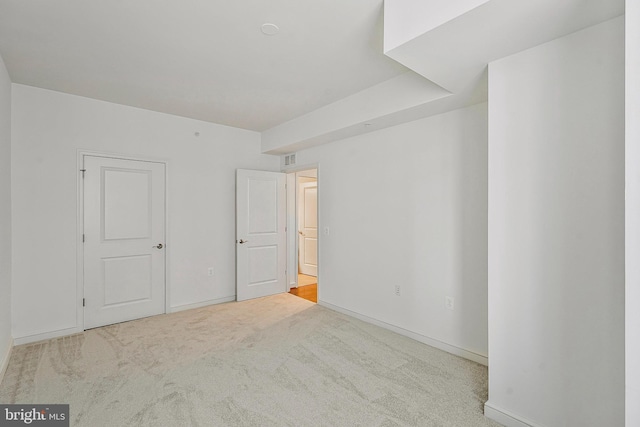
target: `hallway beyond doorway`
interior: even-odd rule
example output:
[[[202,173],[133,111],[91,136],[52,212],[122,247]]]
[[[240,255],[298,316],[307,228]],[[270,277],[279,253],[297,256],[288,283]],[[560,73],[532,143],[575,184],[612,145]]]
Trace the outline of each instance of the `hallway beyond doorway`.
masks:
[[[290,289],[289,293],[312,302],[317,303],[317,277],[302,274],[298,274],[298,287]]]

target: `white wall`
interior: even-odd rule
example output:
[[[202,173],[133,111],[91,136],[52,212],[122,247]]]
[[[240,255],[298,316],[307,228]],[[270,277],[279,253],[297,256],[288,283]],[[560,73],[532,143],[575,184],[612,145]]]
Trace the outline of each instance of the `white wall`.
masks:
[[[170,304],[174,308],[235,297],[235,168],[279,170],[278,157],[260,154],[260,139],[257,133],[50,91],[14,84],[12,129],[13,259],[14,337],[19,338],[82,327],[76,321],[76,269],[77,149],[92,150],[168,160],[168,273]],[[214,277],[207,277],[207,267],[214,267]]]
[[[626,134],[625,138],[626,146],[625,154],[626,158],[626,253],[626,324],[626,426],[640,426],[640,356],[640,261],[640,202],[640,78],[640,8],[640,2],[636,0],[627,0],[626,5],[625,39],[626,59]]]
[[[297,167],[318,163],[320,231],[329,226],[330,235],[320,234],[319,261],[319,302],[400,328],[418,338],[454,351],[463,350],[469,356],[483,361],[487,351],[487,272],[486,268],[487,222],[487,154],[486,103],[386,129],[298,152]],[[455,296],[455,310],[445,309],[445,296]],[[395,285],[401,285],[401,296],[395,296]]]
[[[539,426],[622,426],[624,422],[624,44],[623,16],[492,63],[489,70],[489,398],[485,412],[508,425],[518,425],[515,419]]]
[[[11,81],[2,58],[0,56],[0,382],[2,378],[2,374],[12,342],[11,327],[11,194]]]

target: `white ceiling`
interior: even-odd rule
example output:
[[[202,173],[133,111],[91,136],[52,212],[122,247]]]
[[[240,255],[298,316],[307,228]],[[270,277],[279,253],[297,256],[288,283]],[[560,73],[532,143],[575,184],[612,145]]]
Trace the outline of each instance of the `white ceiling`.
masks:
[[[623,14],[625,0],[413,0],[386,0],[383,14],[383,0],[172,0],[0,0],[0,52],[14,82],[262,132],[262,152],[281,154],[443,112],[486,100],[486,67],[489,62]],[[266,22],[277,24],[282,31],[276,36],[265,36],[259,29]]]
[[[624,14],[625,0],[385,0],[384,23],[385,54],[412,70],[402,75],[398,76],[263,132],[261,136],[263,153],[283,154],[414,120],[487,100],[487,65],[493,61]]]
[[[257,131],[263,131],[399,75],[407,69],[383,55],[382,0],[328,0],[316,1],[282,0],[183,0],[179,1],[131,0],[0,0],[0,53],[14,82]],[[281,31],[277,36],[264,36],[259,27],[266,22],[276,23]]]

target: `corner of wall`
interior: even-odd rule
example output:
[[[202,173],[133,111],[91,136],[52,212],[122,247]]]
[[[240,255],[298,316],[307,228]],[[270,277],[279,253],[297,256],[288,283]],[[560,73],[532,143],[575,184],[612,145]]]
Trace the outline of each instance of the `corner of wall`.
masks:
[[[532,422],[522,418],[501,408],[494,406],[491,402],[487,401],[484,406],[484,413],[486,417],[495,421],[501,424],[506,427],[542,427]]]

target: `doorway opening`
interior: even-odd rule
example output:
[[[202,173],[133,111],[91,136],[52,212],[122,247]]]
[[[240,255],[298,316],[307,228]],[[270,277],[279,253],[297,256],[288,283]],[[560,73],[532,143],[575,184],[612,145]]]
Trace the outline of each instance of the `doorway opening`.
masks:
[[[317,169],[313,168],[292,173],[287,175],[289,230],[294,231],[289,236],[288,242],[289,252],[288,262],[289,280],[289,293],[316,303],[318,299],[318,178]]]

